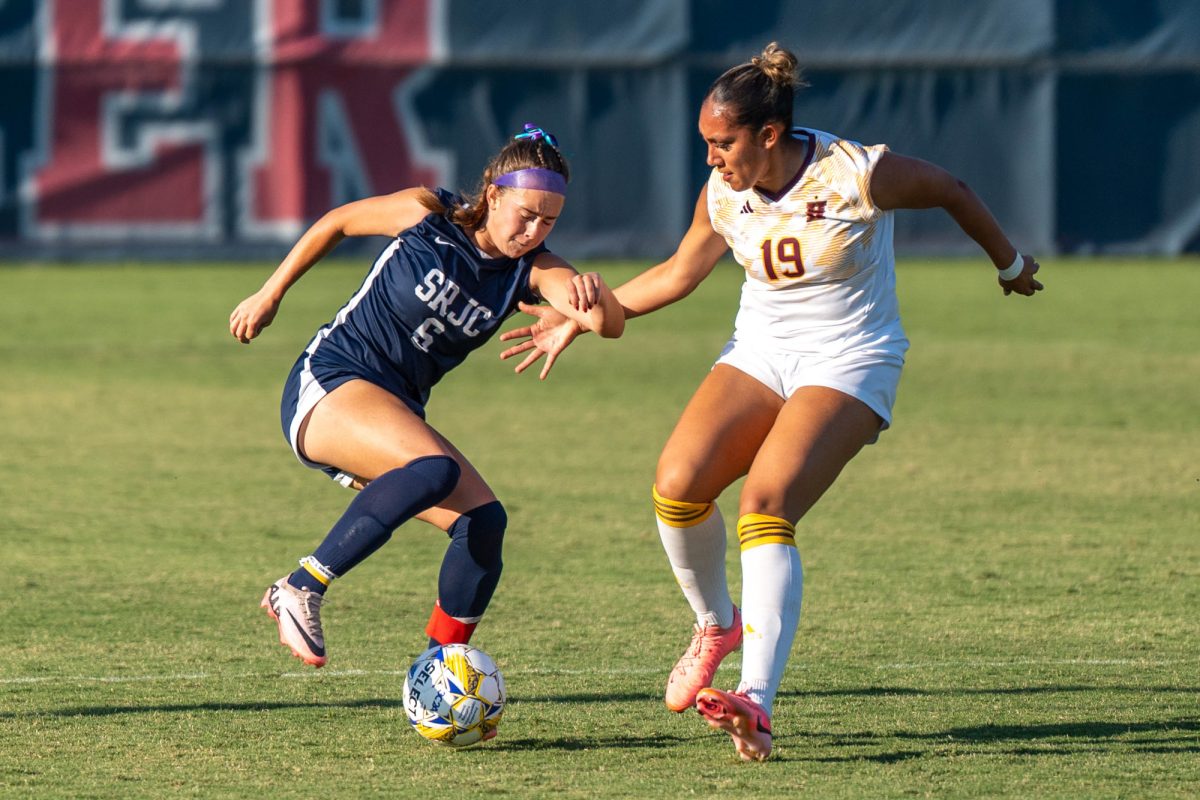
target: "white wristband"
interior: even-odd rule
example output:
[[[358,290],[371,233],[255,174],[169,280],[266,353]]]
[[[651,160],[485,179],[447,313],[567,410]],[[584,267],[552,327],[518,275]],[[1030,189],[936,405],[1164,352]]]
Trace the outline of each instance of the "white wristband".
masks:
[[[1020,275],[1024,267],[1024,262],[1022,254],[1018,251],[1012,264],[1008,267],[998,271],[998,279],[1005,281],[1010,281]]]

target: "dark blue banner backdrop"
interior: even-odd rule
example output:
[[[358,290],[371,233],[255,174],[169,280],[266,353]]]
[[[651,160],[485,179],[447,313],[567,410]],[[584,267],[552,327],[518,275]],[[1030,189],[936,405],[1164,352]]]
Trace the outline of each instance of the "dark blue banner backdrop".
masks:
[[[573,168],[572,194],[553,244],[567,256],[664,256],[684,230],[707,169],[696,127],[697,106],[712,78],[776,40],[798,53],[812,86],[797,98],[796,122],[938,162],[971,183],[1024,248],[1035,252],[1175,254],[1200,251],[1200,7],[1194,0],[1115,3],[1102,0],[892,0],[726,3],[713,0],[608,0],[598,3],[437,0],[2,0],[0,15],[0,256],[28,258],[278,256],[322,211],[349,200],[422,183],[472,191],[485,161],[523,122],[534,121],[558,134]],[[916,211],[897,218],[896,240],[908,254],[950,254],[971,249],[943,214]]]

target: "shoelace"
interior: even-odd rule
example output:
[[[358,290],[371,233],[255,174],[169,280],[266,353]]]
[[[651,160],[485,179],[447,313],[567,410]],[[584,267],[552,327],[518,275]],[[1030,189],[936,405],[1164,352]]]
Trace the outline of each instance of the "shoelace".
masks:
[[[302,591],[300,595],[302,608],[308,621],[320,625],[320,610],[325,596],[311,591]]]
[[[694,633],[689,654],[691,658],[698,658],[701,653],[709,627],[716,627],[714,626],[707,626],[701,627],[698,625],[694,625]]]

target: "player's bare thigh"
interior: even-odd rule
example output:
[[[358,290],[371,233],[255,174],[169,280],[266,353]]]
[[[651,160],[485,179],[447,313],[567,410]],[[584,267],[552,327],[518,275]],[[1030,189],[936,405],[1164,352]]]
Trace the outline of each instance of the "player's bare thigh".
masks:
[[[830,486],[845,466],[878,431],[883,421],[863,402],[836,389],[808,385],[797,390],[787,401],[758,450],[741,493],[738,514],[757,513],[781,517],[794,523],[802,517]]]
[[[497,499],[490,488],[462,453],[393,394],[367,381],[353,380],[339,386],[319,401],[302,425],[298,434],[298,445],[307,459],[335,467],[359,478],[362,483],[367,483],[382,474],[424,456],[446,455],[455,459],[463,472],[454,491],[440,506],[424,512],[417,517],[446,530],[461,513]]]
[[[777,394],[752,377],[731,366],[718,364],[707,375],[685,408],[659,459],[655,485],[660,494],[671,499],[692,502],[712,501],[728,486],[749,471],[760,446],[770,431],[784,402]]]

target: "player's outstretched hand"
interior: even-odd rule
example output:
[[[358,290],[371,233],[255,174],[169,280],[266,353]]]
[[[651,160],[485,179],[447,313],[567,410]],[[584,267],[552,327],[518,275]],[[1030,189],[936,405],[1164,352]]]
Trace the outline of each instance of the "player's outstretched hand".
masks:
[[[230,334],[243,343],[248,343],[261,333],[263,329],[271,324],[278,310],[279,299],[261,290],[238,304],[230,316]]]
[[[530,325],[503,332],[499,338],[503,341],[519,341],[519,343],[507,349],[500,354],[501,359],[508,359],[524,353],[529,353],[514,369],[518,375],[545,355],[546,361],[539,376],[542,381],[547,377],[557,357],[582,331],[577,323],[549,306],[543,305],[534,306],[521,302],[518,307],[521,311],[537,319]]]
[[[998,280],[1006,296],[1014,292],[1026,296],[1032,296],[1035,292],[1044,290],[1044,285],[1033,277],[1041,267],[1031,256],[1024,255],[1024,268],[1018,276],[1009,281]]]

